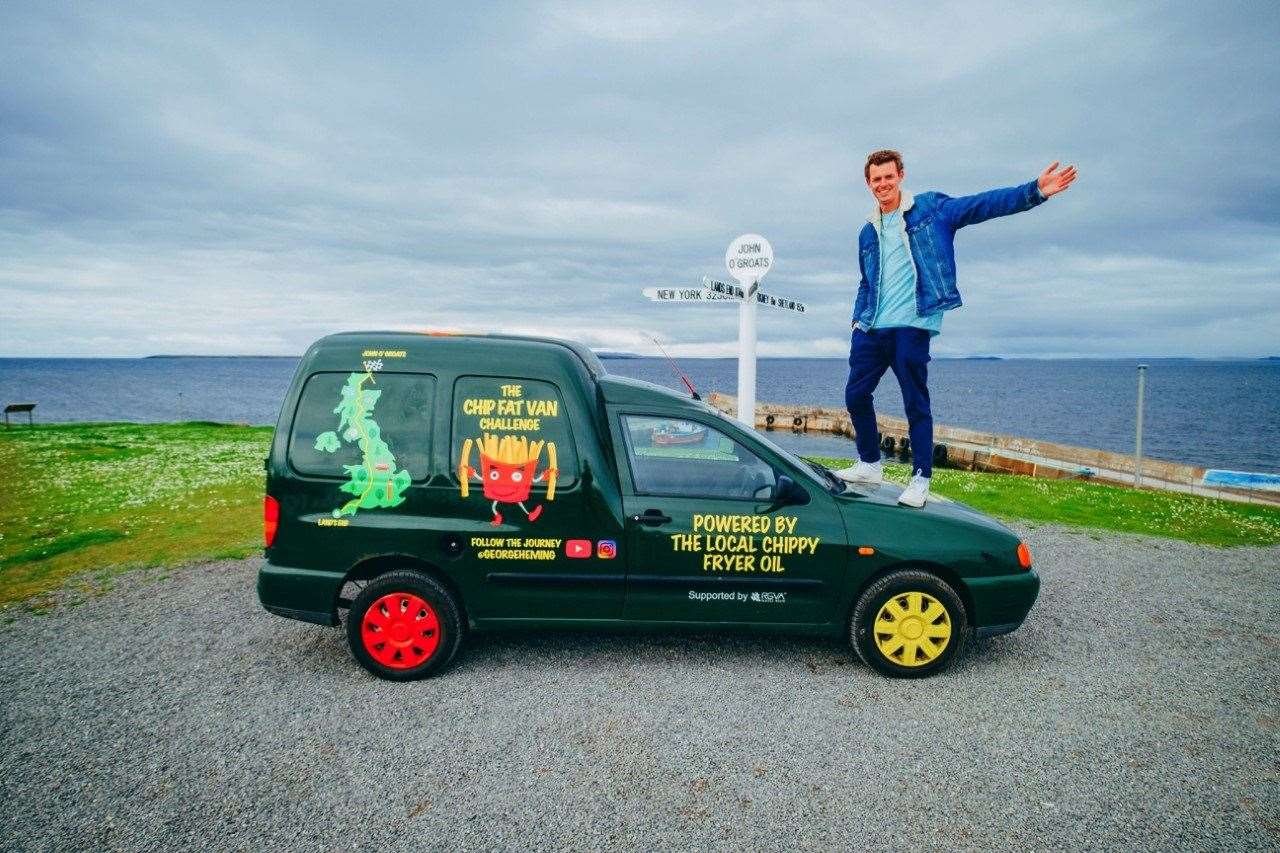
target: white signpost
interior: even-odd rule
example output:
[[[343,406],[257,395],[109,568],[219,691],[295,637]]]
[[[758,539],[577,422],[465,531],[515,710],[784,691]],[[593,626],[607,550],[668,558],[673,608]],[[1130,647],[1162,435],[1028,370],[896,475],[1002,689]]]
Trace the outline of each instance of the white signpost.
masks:
[[[738,419],[754,428],[755,416],[756,366],[756,321],[757,305],[763,305],[804,314],[808,310],[804,303],[760,291],[759,282],[773,266],[773,252],[770,242],[760,235],[746,234],[734,240],[726,251],[725,262],[728,273],[740,283],[736,285],[704,277],[701,288],[645,288],[642,293],[653,302],[738,302],[739,313]]]
[[[745,291],[745,298],[739,303],[739,349],[737,395],[738,419],[750,428],[754,428],[755,418],[756,362],[757,337],[756,326],[759,282],[769,271],[773,262],[773,250],[768,240],[757,234],[745,234],[734,240],[726,250],[725,263],[729,273]]]

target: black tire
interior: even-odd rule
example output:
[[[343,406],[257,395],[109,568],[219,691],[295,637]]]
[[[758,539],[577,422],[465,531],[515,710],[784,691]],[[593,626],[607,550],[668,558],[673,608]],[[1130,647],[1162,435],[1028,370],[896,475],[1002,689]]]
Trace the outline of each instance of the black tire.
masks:
[[[410,681],[432,676],[442,671],[455,656],[462,639],[461,609],[455,597],[442,585],[430,576],[411,570],[397,570],[382,575],[369,582],[352,603],[346,622],[348,641],[353,656],[365,669],[381,678],[396,681]],[[435,639],[435,646],[421,662],[411,666],[389,666],[379,662],[365,645],[364,634],[370,608],[386,597],[404,593],[406,603],[412,595],[426,602],[434,618],[423,631]]]
[[[936,575],[921,570],[901,569],[890,573],[872,583],[858,599],[850,619],[850,643],[864,663],[886,676],[902,678],[921,678],[933,675],[945,669],[962,652],[970,633],[967,612],[961,599],[952,587]],[[901,607],[906,594],[920,592],[932,597],[946,612],[921,625],[927,628],[930,623],[938,629],[944,624],[950,629],[950,635],[940,652],[926,663],[909,666],[905,661],[908,654],[913,658],[919,651],[900,649],[901,660],[886,654],[878,643],[874,629],[878,615],[891,599],[897,599]],[[881,634],[888,643],[893,635]]]

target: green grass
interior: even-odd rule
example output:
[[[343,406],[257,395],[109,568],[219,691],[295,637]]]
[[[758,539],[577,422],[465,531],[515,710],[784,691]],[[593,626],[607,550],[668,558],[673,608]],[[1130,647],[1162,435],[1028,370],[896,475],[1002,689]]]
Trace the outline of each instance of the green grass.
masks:
[[[34,599],[61,587],[69,577],[92,571],[81,583],[106,583],[118,571],[147,566],[170,566],[201,559],[249,555],[260,548],[263,467],[272,429],[194,422],[177,424],[59,424],[0,431],[0,480],[6,493],[0,501],[0,605]]]
[[[1074,480],[1047,480],[1015,475],[936,469],[933,474],[931,491],[1002,519],[1036,523],[1051,523],[1177,539],[1219,546],[1280,544],[1280,507],[1240,503],[1172,492],[1141,490]],[[910,466],[890,463],[885,465],[886,479],[905,485],[911,473]],[[853,459],[810,457],[831,468],[842,468],[854,463]]]
[[[272,429],[194,422],[175,424],[61,424],[0,431],[0,605],[22,602],[37,608],[72,578],[88,592],[106,584],[119,572],[144,567],[168,567],[203,559],[247,556],[260,550],[263,467]],[[939,470],[934,476],[934,491],[1005,519],[1036,523],[1053,523],[1174,538],[1216,545],[1269,544],[1280,542],[1280,509],[1161,492],[1141,491],[1074,481],[1037,480],[1018,476]],[[888,465],[888,478],[904,483],[910,472],[905,466]],[[831,467],[845,467],[850,459],[817,458]]]

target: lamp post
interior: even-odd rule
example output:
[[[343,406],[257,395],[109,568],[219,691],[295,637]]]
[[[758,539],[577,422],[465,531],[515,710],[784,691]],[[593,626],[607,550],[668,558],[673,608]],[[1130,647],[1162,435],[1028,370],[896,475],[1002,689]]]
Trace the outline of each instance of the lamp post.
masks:
[[[1141,487],[1142,481],[1142,442],[1144,415],[1145,382],[1148,365],[1140,363],[1137,368],[1138,381],[1137,388],[1136,428],[1134,462],[1134,484],[1135,488]]]

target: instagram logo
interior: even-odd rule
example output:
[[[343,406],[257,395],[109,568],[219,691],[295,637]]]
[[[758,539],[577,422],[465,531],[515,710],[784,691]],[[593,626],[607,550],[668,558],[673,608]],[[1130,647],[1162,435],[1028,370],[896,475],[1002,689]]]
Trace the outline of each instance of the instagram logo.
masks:
[[[603,559],[615,559],[617,550],[616,543],[614,540],[599,540],[596,546],[596,550],[598,558]]]

